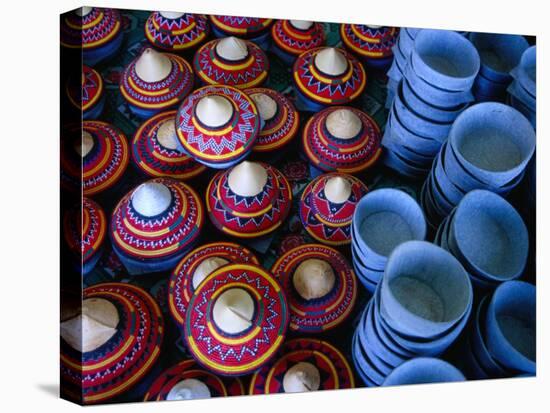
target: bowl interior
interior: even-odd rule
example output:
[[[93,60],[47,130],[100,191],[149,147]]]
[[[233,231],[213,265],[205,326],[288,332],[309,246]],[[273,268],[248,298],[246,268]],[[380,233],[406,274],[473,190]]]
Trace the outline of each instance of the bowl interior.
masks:
[[[531,156],[534,149],[534,133],[530,124],[518,111],[505,105],[496,103],[481,103],[468,108],[457,118],[451,130],[451,141],[454,147],[465,160],[476,167],[489,172],[501,172],[508,171],[520,165]]]
[[[463,315],[470,303],[471,297],[471,288],[467,274],[457,260],[449,253],[438,247],[424,243],[409,243],[405,245],[390,257],[384,276],[388,278],[388,286],[392,295],[405,309],[419,317],[434,322],[448,322],[458,319]]]
[[[474,33],[471,37],[472,42],[478,50],[482,64],[497,72],[507,73],[517,66],[523,53],[528,46],[527,42],[523,36],[486,33]]]
[[[412,197],[401,191],[390,189],[384,189],[371,192],[363,198],[357,208],[357,224],[358,234],[367,246],[379,255],[388,256],[394,248],[404,242],[415,239],[424,239],[426,230],[422,211]]]
[[[461,78],[465,78],[473,76],[477,73],[479,61],[478,60],[477,52],[467,39],[455,32],[442,30],[423,30],[417,36],[415,42],[415,50],[418,55],[426,65],[436,72],[450,77]]]
[[[511,205],[498,196],[487,191],[472,191],[464,198],[457,209],[453,227],[455,237],[458,247],[464,256],[471,264],[496,278],[504,280],[518,276],[523,271],[528,253],[528,237],[526,228],[521,218]]]

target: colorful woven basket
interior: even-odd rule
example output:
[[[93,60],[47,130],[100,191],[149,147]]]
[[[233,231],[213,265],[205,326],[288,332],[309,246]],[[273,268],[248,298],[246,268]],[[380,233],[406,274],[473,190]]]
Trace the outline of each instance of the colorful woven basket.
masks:
[[[247,263],[260,265],[260,263],[254,254],[249,250],[237,244],[228,242],[217,242],[203,245],[193,250],[183,258],[171,274],[169,284],[168,297],[168,301],[170,312],[177,325],[183,328],[185,320],[185,314],[190,300],[195,290],[193,284],[195,272],[199,266],[207,260],[212,259],[221,259],[229,263]]]
[[[318,368],[320,379],[319,390],[329,390],[355,388],[354,376],[349,364],[341,352],[328,342],[314,339],[301,338],[288,341],[284,344],[277,360],[264,367],[253,375],[250,383],[249,394],[262,394],[285,393],[283,382],[286,372],[293,366],[299,363],[308,363]]]
[[[88,120],[82,123],[83,137],[82,156],[82,182],[83,192],[85,196],[89,196],[97,194],[113,187],[120,179],[124,173],[128,165],[129,159],[129,150],[126,136],[120,130],[114,126],[105,122]]]
[[[177,119],[177,133],[183,149],[186,153],[197,161],[212,168],[223,169],[236,164],[250,153],[260,131],[260,119],[258,111],[252,99],[240,90],[227,86],[208,86],[195,90],[183,103],[179,109]],[[200,119],[196,112],[196,107],[202,99],[207,97],[222,97],[231,104],[232,113],[228,120],[222,125],[214,127],[207,126]]]
[[[90,198],[82,197],[82,204],[75,208],[67,211],[63,220],[63,227],[64,237],[70,250],[79,260],[84,269],[83,273],[88,273],[93,267],[99,258],[102,252],[102,248],[106,233],[107,221],[105,214],[101,206]]]
[[[324,26],[320,23],[313,22],[309,28],[304,30],[294,26],[290,20],[279,20],[271,27],[271,32],[274,44],[274,52],[287,63],[293,63],[296,58],[301,54],[312,49],[323,46],[325,42]]]
[[[92,66],[115,55],[118,51],[122,43],[122,35],[121,18],[118,10],[114,9],[91,7],[84,7],[76,11],[65,15],[61,23],[61,43],[64,47],[77,50],[82,49],[82,56],[85,64]]]
[[[188,180],[198,175],[206,170],[206,167],[184,153],[179,148],[176,129],[176,119],[177,111],[173,110],[159,113],[143,123],[136,132],[133,139],[132,148],[132,158],[135,165],[145,174],[151,177],[170,177],[175,179]]]
[[[345,47],[363,61],[367,66],[382,68],[388,68],[392,61],[393,55],[393,48],[396,44],[399,33],[399,28],[393,27],[373,27],[366,25],[342,24],[340,27],[340,36]]]
[[[249,40],[254,42],[264,50],[268,50],[270,43],[270,29],[274,19],[272,19],[235,16],[209,15],[214,34],[220,38],[228,36],[234,36]]]
[[[180,382],[186,380],[197,380],[206,385],[210,393],[210,397],[219,397],[244,395],[244,386],[240,379],[236,377],[226,378],[228,377],[220,377],[202,368],[193,359],[186,359],[166,370],[155,380],[150,388],[145,395],[144,401],[153,401],[168,400],[171,390]]]
[[[301,197],[299,210],[300,214],[300,218],[306,230],[313,238],[322,243],[335,246],[351,244],[351,223],[356,206],[359,201],[368,191],[367,186],[358,179],[350,175],[335,172],[323,174],[310,182],[304,190]],[[326,184],[335,178],[339,178],[345,180],[349,186],[349,195],[346,200],[339,202],[334,202],[325,192]]]
[[[245,57],[239,60],[232,60],[224,59],[218,52],[217,45],[224,39],[215,39],[202,46],[196,53],[193,61],[195,73],[203,84],[234,86],[240,89],[250,88],[259,86],[266,81],[269,69],[269,61],[266,55],[261,48],[251,41],[239,40],[246,45],[247,53]]]
[[[354,272],[345,257],[338,251],[330,247],[318,244],[303,244],[285,253],[273,264],[271,271],[281,284],[285,292],[288,301],[290,312],[290,329],[304,333],[320,333],[336,327],[346,320],[352,311],[355,303],[357,292],[357,284]],[[296,270],[305,260],[316,259],[328,263],[332,269],[335,277],[332,289],[322,297],[308,300],[302,297],[295,288],[293,279]]]
[[[253,372],[268,362],[276,353],[283,342],[288,324],[288,310],[285,296],[281,287],[272,275],[259,266],[247,264],[232,264],[220,268],[209,275],[198,287],[192,296],[186,316],[185,329],[185,338],[187,346],[193,357],[207,369],[218,374],[228,376],[239,376]],[[235,290],[239,290],[252,301],[254,310],[248,328],[237,333],[228,334],[219,327],[214,316],[217,301],[223,294]]]
[[[110,234],[114,250],[124,263],[129,261],[132,263],[155,264],[154,270],[159,271],[171,269],[182,256],[192,248],[199,236],[203,225],[204,219],[203,207],[199,196],[192,188],[182,182],[167,178],[154,178],[137,187],[122,198],[114,209],[110,225]],[[138,211],[142,208],[148,208],[148,205],[136,207],[136,196],[140,195],[144,185],[169,192],[169,200],[165,209],[149,217]],[[158,198],[158,194],[154,193],[145,198],[144,202],[155,202]]]
[[[103,81],[100,74],[88,66],[82,65],[82,74],[79,79],[71,77],[67,83],[66,90],[69,101],[77,110],[82,111],[82,115],[83,119],[95,119],[99,117],[103,110],[105,102],[104,89]]]
[[[340,53],[345,57],[347,66],[344,72],[340,75],[334,76],[324,73],[316,67],[316,56],[326,48],[320,47],[308,51],[301,54],[297,59],[293,67],[293,77],[295,88],[300,99],[307,103],[311,103],[314,105],[308,105],[310,109],[336,105],[343,105],[351,102],[359,96],[365,89],[367,82],[367,75],[362,65],[352,54],[341,49],[335,49],[336,53]]]
[[[192,49],[199,45],[208,37],[210,29],[206,16],[198,14],[184,13],[179,16],[166,16],[164,12],[155,11],[150,15],[145,24],[145,34],[150,43],[154,46],[170,52],[182,51]]]
[[[235,193],[229,186],[229,176],[231,169],[220,172],[213,177],[207,189],[206,196],[207,211],[212,222],[221,232],[240,238],[250,238],[259,237],[270,233],[277,229],[287,217],[290,211],[292,198],[292,193],[290,185],[282,173],[272,166],[264,163],[260,163],[267,173],[267,181],[260,193],[253,196],[241,196]]]
[[[263,122],[263,126],[253,147],[253,151],[258,152],[272,152],[278,150],[289,142],[297,133],[299,126],[299,114],[290,100],[282,94],[274,90],[266,88],[251,88],[244,91],[255,101]],[[257,99],[269,99],[276,104],[274,113],[268,113],[269,117],[262,113],[262,106],[258,103]]]
[[[143,118],[147,118],[159,112],[176,107],[191,91],[194,85],[194,76],[193,71],[189,63],[181,57],[175,54],[165,53],[165,56],[171,60],[172,66],[170,71],[164,79],[154,82],[148,82],[141,79],[136,72],[136,64],[141,55],[132,61],[125,69],[121,76],[120,89],[122,95],[128,103],[131,111],[137,116]],[[151,53],[151,49],[146,49],[143,53]]]
[[[363,111],[350,107],[332,107],[319,112],[309,119],[303,131],[302,140],[304,152],[311,163],[317,168],[323,171],[335,171],[353,174],[363,171],[373,165],[381,155],[381,132],[375,121]],[[349,139],[342,139],[331,134],[327,128],[326,123],[327,118],[332,112],[343,109],[352,111],[360,120],[362,125],[357,135]]]
[[[119,320],[114,335],[93,351],[81,352],[71,346],[62,337],[61,344],[61,375],[68,383],[81,388],[82,400],[85,404],[100,403],[111,400],[130,390],[143,379],[151,369],[159,356],[164,334],[164,325],[161,311],[150,295],[140,288],[129,284],[117,283],[106,283],[83,289],[83,300],[103,299],[111,303],[116,309]]]

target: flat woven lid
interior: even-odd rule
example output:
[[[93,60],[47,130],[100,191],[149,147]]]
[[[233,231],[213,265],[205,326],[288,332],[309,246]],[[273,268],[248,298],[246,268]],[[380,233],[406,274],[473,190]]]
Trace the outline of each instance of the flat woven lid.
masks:
[[[351,222],[357,203],[368,191],[367,186],[358,179],[348,174],[334,172],[320,175],[308,184],[304,190],[300,202],[300,218],[307,232],[314,238],[320,242],[332,245],[342,245],[351,243]],[[340,185],[347,184],[345,190],[345,199],[334,199],[330,193],[331,188],[326,187],[333,183]]]
[[[382,58],[394,55],[392,49],[396,44],[399,33],[399,28],[382,26],[378,27],[371,27],[367,25],[345,24],[340,25],[340,34],[344,45],[358,55],[369,58]]]
[[[262,118],[264,125],[259,134],[252,151],[263,152],[269,152],[278,150],[289,142],[296,134],[298,130],[300,117],[298,112],[290,100],[282,94],[274,90],[266,88],[253,88],[244,90],[254,100]],[[266,119],[261,110],[262,100],[268,100],[268,104],[273,101],[275,105],[275,112],[269,111],[270,118]]]
[[[207,189],[206,200],[207,210],[212,223],[221,231],[233,236],[245,238],[257,237],[270,233],[280,226],[283,220],[287,217],[291,207],[292,193],[290,185],[282,173],[272,166],[265,163],[257,163],[264,168],[267,174],[267,179],[264,187],[260,192],[252,196],[241,196],[234,192],[230,186],[229,179],[232,170],[221,171],[213,177]]]
[[[82,16],[75,12],[66,14],[61,23],[61,44],[66,47],[73,48],[81,48],[85,50],[89,50],[103,46],[116,37],[121,31],[121,18],[118,10],[114,9],[92,7],[90,12]]]
[[[315,22],[308,28],[304,30],[297,27],[288,20],[279,20],[272,26],[272,38],[277,46],[286,52],[297,56],[306,51],[322,46],[325,41],[325,35],[323,25],[320,23]]]
[[[132,157],[136,166],[149,176],[154,177],[170,177],[175,179],[188,180],[207,170],[205,166],[197,162],[179,149],[176,127],[176,119],[177,111],[173,110],[160,113],[152,117],[143,123],[135,133],[132,144]]]
[[[186,312],[185,335],[187,347],[195,359],[209,370],[222,375],[231,376],[245,375],[261,367],[273,357],[283,342],[288,324],[288,310],[285,295],[280,285],[272,275],[259,266],[247,264],[231,264],[219,268],[208,276],[196,289],[189,304],[190,311]],[[217,317],[217,311],[221,305],[227,317]],[[230,293],[235,296],[226,299]],[[239,319],[240,325],[235,323]],[[248,327],[242,329],[243,324]]]
[[[260,265],[259,261],[251,251],[237,244],[228,242],[216,242],[203,245],[195,249],[189,253],[181,260],[172,273],[170,278],[168,298],[170,311],[178,326],[183,327],[187,306],[195,290],[193,283],[196,272],[202,270],[201,265],[213,259],[224,260],[217,263],[225,261],[228,263],[247,263]]]
[[[71,251],[77,255],[82,255],[82,262],[87,262],[101,247],[105,238],[106,232],[107,220],[104,212],[101,206],[97,202],[83,196],[81,205],[67,211],[63,221],[64,237]]]
[[[186,98],[179,109],[177,117],[177,133],[181,144],[185,152],[201,163],[214,168],[224,168],[236,163],[250,153],[260,131],[260,119],[256,106],[250,97],[243,92],[235,88],[227,86],[207,86],[196,90]],[[228,102],[232,105],[232,113],[228,121],[221,125],[215,127],[207,126],[198,115],[196,110],[200,102],[205,99],[218,98]],[[205,112],[210,106],[215,110],[215,105],[205,105]],[[207,118],[205,114],[201,114],[203,120]]]
[[[83,400],[85,404],[104,402],[113,398],[129,389],[140,381],[149,371],[159,356],[164,333],[164,324],[160,309],[152,297],[141,288],[126,283],[105,283],[83,289],[83,299],[103,299],[109,301],[117,310],[119,319],[115,334],[104,344],[92,351],[81,353],[69,345],[65,340],[61,339],[61,374],[69,381],[82,387]]]
[[[126,136],[116,127],[105,122],[88,120],[82,122],[82,142],[75,142],[77,146],[75,149],[86,155],[82,157],[82,183],[84,195],[89,196],[99,193],[111,187],[120,179],[127,167],[129,160],[129,150]]]
[[[257,35],[269,29],[269,27],[274,19],[233,16],[211,15],[209,17],[212,24],[218,29],[228,35],[247,37]]]
[[[150,43],[157,47],[167,51],[175,51],[186,50],[195,47],[206,39],[209,33],[210,29],[207,18],[203,15],[198,14],[184,13],[180,16],[175,18],[168,18],[160,12],[156,11],[151,13],[145,24],[145,34]]]
[[[269,67],[269,61],[265,53],[255,43],[245,40],[239,40],[239,44],[242,42],[246,47],[247,52],[245,57],[240,60],[232,60],[226,59],[221,56],[217,47],[220,42],[228,41],[225,39],[215,39],[203,45],[196,53],[193,62],[195,73],[204,84],[232,86],[241,89],[243,89],[260,86],[267,79]]]
[[[285,292],[290,307],[290,329],[306,333],[314,333],[326,331],[339,325],[347,318],[353,309],[357,293],[356,277],[349,263],[341,253],[330,247],[319,244],[305,244],[292,249],[285,253],[273,264],[271,271],[280,282]],[[294,279],[296,271],[303,262],[312,259],[324,261],[329,264],[335,277],[332,287],[324,296],[312,299],[306,299],[301,296],[296,289]]]
[[[289,371],[301,363],[305,363],[316,368],[320,378],[318,390],[328,390],[355,388],[354,376],[349,364],[341,352],[328,342],[320,340],[303,338],[287,341],[281,349],[278,358],[252,375],[249,394],[268,394],[289,392],[285,388],[285,377]]]
[[[324,171],[335,171],[353,174],[363,171],[375,163],[381,153],[380,143],[381,139],[380,129],[374,120],[366,113],[358,109],[350,107],[330,107],[319,112],[309,119],[303,131],[302,141],[305,153],[311,162],[318,168]],[[355,137],[343,139],[332,134],[327,127],[327,120],[331,113],[335,112],[350,111],[361,120],[362,126],[359,133]]]
[[[81,78],[70,78],[67,84],[67,94],[70,102],[79,110],[88,111],[98,103],[104,94],[104,88],[103,81],[100,74],[96,70],[83,64]]]
[[[156,401],[169,399],[169,395],[178,384],[184,381],[195,380],[206,385],[211,397],[219,397],[244,395],[244,387],[240,379],[236,377],[220,377],[204,369],[192,359],[188,359],[182,361],[161,373],[155,380],[145,395],[144,401]]]
[[[199,196],[191,187],[182,182],[167,178],[155,178],[144,183],[128,193],[120,200],[113,212],[110,227],[110,233],[113,244],[119,251],[127,255],[145,260],[151,260],[173,256],[190,248],[199,236],[203,225],[204,218],[203,207]]]
[[[136,64],[141,57],[141,55],[132,61],[125,69],[121,76],[120,89],[123,96],[131,105],[148,110],[157,110],[168,109],[175,106],[187,96],[191,91],[194,85],[194,75],[190,64],[184,59],[176,54],[164,53],[164,56],[171,60],[171,68],[163,79],[157,81],[149,82],[141,79],[136,71]],[[142,53],[147,53],[154,54],[153,49],[147,49]]]
[[[351,54],[341,49],[335,49],[336,52],[327,55],[339,60],[342,55],[347,61],[347,67],[342,74],[333,76],[323,72],[317,67],[316,60],[317,55],[321,53],[326,53],[327,48],[321,47],[307,51],[300,55],[294,64],[293,69],[293,76],[294,82],[299,91],[307,98],[317,103],[325,105],[340,105],[349,103],[359,96],[365,88],[367,83],[367,77],[364,69],[361,63]],[[327,61],[326,66],[330,66]]]

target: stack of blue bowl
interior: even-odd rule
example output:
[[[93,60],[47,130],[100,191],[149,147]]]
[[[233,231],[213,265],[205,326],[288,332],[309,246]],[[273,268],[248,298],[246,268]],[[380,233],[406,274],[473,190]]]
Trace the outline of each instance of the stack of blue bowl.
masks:
[[[469,274],[472,284],[479,289],[493,289],[503,282],[519,278],[525,270],[529,251],[529,238],[527,228],[519,213],[504,199],[495,193],[485,190],[473,190],[464,196],[456,208],[442,222],[437,231],[434,242],[455,256]]]
[[[517,67],[512,70],[511,74],[514,80],[507,89],[509,96],[509,103],[525,115],[530,121],[534,128],[536,128],[536,46],[530,46],[523,54]]]
[[[480,379],[535,375],[536,371],[536,288],[531,284],[520,281],[509,281],[499,285],[492,295],[488,295],[482,299],[476,311],[464,349],[464,356],[465,372],[470,379]]]
[[[440,359],[428,357],[418,357],[405,362],[396,368],[387,376],[382,385],[383,387],[390,386],[417,384],[440,383],[449,382],[458,382],[466,380],[462,372],[452,365],[447,362]]]
[[[446,143],[442,147],[422,188],[420,200],[429,224],[434,230],[469,191],[476,189],[486,189],[504,196],[517,186],[524,174],[525,169],[535,150],[536,139],[533,127],[523,115],[512,107],[496,102],[484,102],[472,106],[463,112],[453,124]]]
[[[352,346],[353,362],[360,377],[367,386],[380,386],[395,368],[409,360],[418,357],[437,357],[444,353],[460,334],[467,323],[472,308],[473,296],[472,286],[468,275],[460,263],[450,253],[435,245],[424,241],[408,241],[398,246],[389,257],[382,280],[364,311],[353,337]]]
[[[408,64],[408,60],[414,46],[414,40],[420,29],[406,28],[402,28],[398,36],[398,39],[392,50],[393,50],[394,59],[390,68],[387,73],[388,80],[387,87],[386,108],[390,108],[397,91],[397,87],[404,74]]]
[[[523,53],[529,46],[527,40],[520,35],[483,33],[470,33],[469,38],[478,51],[481,61],[481,65],[479,73],[474,84],[473,91],[476,101],[505,101],[507,89],[513,79],[510,73],[519,63]]]
[[[352,220],[351,230],[352,240],[352,262],[357,277],[369,292],[373,293],[381,279],[390,253],[401,243],[411,240],[424,240],[426,236],[427,226],[422,210],[418,204],[411,196],[400,190],[387,188],[371,191],[360,200],[356,207]]]
[[[453,122],[473,100],[471,89],[480,67],[480,61],[478,52],[468,39],[453,31],[437,30],[420,30],[416,36],[413,49],[408,58],[408,62],[404,74],[396,89],[382,143],[386,149],[384,163],[401,174],[413,178],[424,178],[429,172],[434,158],[447,138]]]

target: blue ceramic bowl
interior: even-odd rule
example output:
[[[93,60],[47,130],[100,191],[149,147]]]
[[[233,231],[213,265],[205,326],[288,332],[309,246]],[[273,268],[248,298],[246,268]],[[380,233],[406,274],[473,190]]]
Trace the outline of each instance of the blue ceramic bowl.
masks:
[[[536,137],[532,126],[526,117],[515,109],[501,103],[487,102],[473,105],[460,114],[454,123],[450,131],[448,141],[461,165],[480,181],[495,187],[503,186],[512,181],[523,172],[534,152],[536,143]]]
[[[446,382],[456,382],[465,381],[465,377],[457,368],[442,360],[434,358],[427,358],[419,357],[406,362],[399,366],[390,373],[383,382],[382,386],[391,386],[413,384],[435,383]]]
[[[483,98],[485,102],[488,101],[492,98],[498,99],[500,102],[504,99],[508,85],[508,84],[499,83],[486,78],[480,73],[476,78],[473,87],[473,92],[479,102],[479,97]]]
[[[485,296],[481,301],[478,306],[473,324],[471,339],[471,345],[472,351],[475,355],[480,367],[491,377],[505,377],[511,374],[493,358],[489,352],[485,343],[484,334],[486,314],[489,302],[489,297]]]
[[[423,167],[412,162],[393,150],[387,148],[384,152],[382,161],[384,165],[394,170],[400,174],[412,180],[420,180],[424,178],[429,172],[429,167]]]
[[[522,35],[486,33],[470,33],[469,38],[478,51],[481,61],[480,74],[488,80],[505,84],[511,83],[512,78],[509,72],[516,67],[519,63],[523,53],[529,46],[527,41]]]
[[[435,178],[433,169],[428,176],[427,180],[431,188],[431,194],[433,198],[440,210],[445,212],[445,215],[449,214],[456,205],[456,204],[449,200],[446,194],[445,189],[442,188],[440,184]]]
[[[403,76],[403,74],[397,62],[397,57],[394,56],[394,59],[386,75],[389,79],[395,82],[399,82]]]
[[[360,364],[358,355],[356,351],[357,343],[358,339],[355,333],[352,339],[352,349],[351,354],[353,363],[355,367],[355,370],[361,379],[367,387],[378,387],[379,385],[371,380],[365,372],[362,367],[363,359],[361,359],[361,364]]]
[[[535,112],[536,110],[536,98],[529,94],[517,80],[515,80],[508,86],[507,91],[510,95],[514,97],[523,103],[530,111]]]
[[[411,57],[416,73],[427,82],[442,89],[452,91],[462,91],[471,89],[480,68],[480,58],[478,52],[469,40],[453,31],[425,29],[419,32],[414,41],[414,50]]]
[[[503,365],[510,369],[525,373],[536,374],[536,290],[534,285],[520,281],[510,281],[502,284],[496,289],[488,306],[486,320],[486,344],[491,355]]]
[[[483,279],[498,282],[511,280],[520,277],[525,268],[529,250],[529,237],[527,228],[518,212],[504,199],[498,195],[486,190],[475,190],[468,193],[457,206],[453,221],[452,230],[449,236],[464,258],[476,271],[476,275]]]
[[[421,208],[411,196],[400,190],[385,188],[371,191],[360,200],[356,207],[352,221],[354,233],[357,237],[353,239],[359,250],[363,252],[364,262],[371,268],[380,268],[386,264],[387,258],[396,246],[402,243],[413,239],[422,240],[426,238],[426,223]],[[369,265],[370,261],[374,264]]]
[[[409,241],[398,246],[391,254],[388,260],[382,281],[380,293],[381,297],[380,308],[388,324],[395,330],[411,337],[424,338],[436,337],[447,332],[457,324],[471,308],[473,297],[472,287],[468,275],[458,260],[448,252],[430,243],[422,241]]]
[[[403,124],[410,130],[419,135],[436,140],[442,143],[446,140],[453,122],[440,123],[423,117],[414,111],[410,105],[408,105],[403,96],[402,82],[398,87],[394,100],[393,106],[397,115]]]
[[[421,116],[427,119],[433,120],[434,122],[445,123],[453,122],[456,118],[469,104],[465,103],[455,108],[440,108],[422,100],[422,98],[416,94],[410,85],[408,80],[404,79],[402,83],[402,97],[408,107],[413,108],[414,111]]]
[[[518,99],[509,93],[508,95],[509,103],[510,105],[522,113],[531,123],[534,129],[536,129],[536,111],[531,109],[526,105]],[[510,87],[507,91],[510,92]]]
[[[393,107],[389,112],[388,121],[386,127],[391,129],[392,135],[399,140],[402,144],[414,149],[415,152],[433,158],[439,151],[441,147],[441,143],[439,141],[421,136],[416,134],[410,130],[402,123]]]
[[[420,97],[425,101],[437,107],[444,108],[453,108],[473,101],[473,96],[470,88],[460,91],[450,91],[439,88],[427,82],[416,73],[416,69],[413,62],[410,60],[405,69],[404,76],[409,82],[411,89]]]
[[[408,146],[414,146],[409,143],[405,144],[397,135],[393,134],[390,126],[387,125],[382,141],[382,146],[398,154],[400,157],[405,159],[414,165],[417,165],[421,169],[428,169],[433,161],[433,157],[424,155],[413,150]]]
[[[355,273],[358,279],[364,287],[370,294],[374,294],[375,289],[376,291],[377,284],[373,282],[369,279],[363,276],[362,275],[359,268],[358,268],[356,263],[352,261],[352,265]]]
[[[444,158],[440,152],[436,158],[433,165],[433,170],[434,178],[437,182],[448,200],[455,205],[457,205],[466,193],[449,178],[445,169],[444,162]]]
[[[356,331],[352,350],[355,356],[356,365],[366,376],[371,382],[375,383],[375,385],[380,386],[386,376],[376,368],[371,361],[361,345]]]
[[[532,46],[525,50],[520,60],[518,67],[514,69],[513,74],[522,86],[522,87],[526,89],[529,94],[536,98],[536,46]]]

